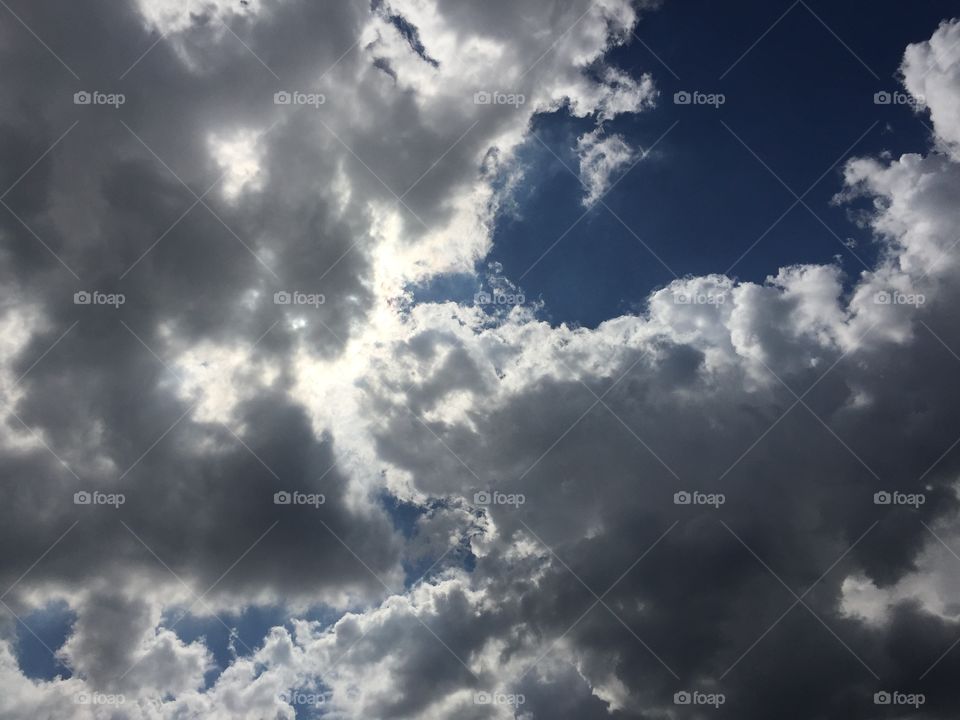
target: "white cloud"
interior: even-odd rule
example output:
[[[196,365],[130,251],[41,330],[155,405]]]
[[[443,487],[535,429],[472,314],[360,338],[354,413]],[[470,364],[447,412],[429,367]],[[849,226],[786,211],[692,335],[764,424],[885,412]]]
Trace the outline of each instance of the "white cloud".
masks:
[[[955,159],[960,158],[960,62],[960,25],[955,21],[944,21],[928,41],[910,45],[906,50],[901,70],[905,86],[912,96],[929,108],[938,138]]]
[[[579,169],[580,177],[585,189],[584,205],[589,207],[596,203],[607,191],[616,172],[624,168],[634,160],[634,151],[620,134],[606,135],[601,127],[578,138],[577,151],[579,158]]]

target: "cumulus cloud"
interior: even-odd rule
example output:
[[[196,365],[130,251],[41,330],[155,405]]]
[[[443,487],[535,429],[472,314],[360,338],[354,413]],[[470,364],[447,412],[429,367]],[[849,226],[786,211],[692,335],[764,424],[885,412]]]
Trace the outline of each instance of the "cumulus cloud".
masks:
[[[906,50],[901,68],[904,85],[913,97],[918,99],[921,105],[929,109],[937,137],[955,160],[960,156],[960,95],[960,26],[954,21],[944,21],[928,41],[910,45]]]
[[[524,139],[533,113],[563,108],[601,124],[577,145],[589,206],[637,151],[601,123],[651,107],[654,81],[604,65],[605,54],[628,39],[639,9],[625,0],[564,5],[411,1],[320,6],[275,0],[245,4],[95,3],[47,14],[27,1],[10,4],[61,58],[25,33],[5,32],[10,61],[31,71],[5,74],[2,143],[4,204],[0,307],[4,349],[0,386],[7,427],[0,464],[11,489],[1,511],[3,603],[19,617],[59,597],[77,618],[56,654],[71,677],[31,680],[19,665],[12,614],[0,636],[0,708],[6,718],[295,718],[313,706],[333,717],[680,717],[672,696],[682,687],[726,694],[717,717],[871,717],[880,683],[927,693],[917,717],[951,718],[960,699],[949,682],[960,656],[944,653],[958,629],[946,558],[930,554],[957,511],[955,437],[956,323],[960,167],[956,158],[957,22],[907,50],[902,71],[908,91],[924,95],[942,152],[849,162],[838,201],[872,200],[868,223],[883,250],[871,271],[846,279],[835,266],[791,265],[754,284],[716,275],[680,279],[650,294],[643,313],[610,319],[594,329],[549,326],[528,306],[493,314],[474,304],[412,302],[407,285],[443,273],[472,271],[489,250],[498,197],[492,181]],[[253,606],[281,606],[288,620],[219,667],[207,638],[184,639],[175,626],[183,613],[215,623]],[[74,91],[98,88],[125,94],[122,107],[73,105]],[[875,492],[924,496],[914,510],[875,503]],[[77,293],[123,294],[123,304],[74,303]],[[512,104],[476,102],[477,92],[525,98]],[[520,291],[494,267],[490,287]],[[76,503],[77,491],[123,501]],[[22,173],[52,145],[50,161]]]

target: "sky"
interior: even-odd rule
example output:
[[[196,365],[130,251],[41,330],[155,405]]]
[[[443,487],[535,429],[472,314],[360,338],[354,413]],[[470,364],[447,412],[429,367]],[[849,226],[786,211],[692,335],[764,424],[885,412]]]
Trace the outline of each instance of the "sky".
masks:
[[[794,718],[948,720],[960,711],[958,471],[960,336],[960,21],[950,3],[713,2],[665,0],[330,0],[93,0],[78,4],[0,0],[0,387],[0,718],[57,720],[571,718],[667,720]]]

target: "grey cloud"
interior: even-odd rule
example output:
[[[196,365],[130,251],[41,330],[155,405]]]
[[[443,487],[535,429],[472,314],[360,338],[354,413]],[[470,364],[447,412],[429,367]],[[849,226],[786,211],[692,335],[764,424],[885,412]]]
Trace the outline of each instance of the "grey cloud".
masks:
[[[19,419],[8,416],[0,468],[11,489],[0,513],[0,591],[27,574],[4,599],[18,613],[48,597],[67,596],[79,617],[60,655],[78,674],[70,681],[26,685],[6,644],[0,645],[0,674],[12,717],[294,717],[278,694],[301,684],[332,686],[336,713],[346,717],[511,717],[511,707],[475,705],[474,691],[523,692],[528,717],[696,717],[671,703],[679,688],[719,689],[729,697],[715,717],[872,717],[872,693],[889,683],[929,694],[917,717],[948,718],[956,706],[954,654],[918,679],[951,642],[957,625],[916,602],[899,599],[879,625],[843,613],[844,579],[857,576],[888,590],[913,572],[935,529],[955,518],[958,460],[949,452],[957,426],[955,309],[957,163],[942,155],[850,163],[846,192],[880,199],[870,220],[886,252],[847,294],[835,268],[788,268],[761,286],[716,277],[683,279],[651,297],[644,315],[612,319],[594,331],[550,328],[528,313],[488,318],[472,307],[390,306],[383,285],[478,259],[488,239],[463,230],[493,200],[476,186],[487,150],[508,156],[535,110],[560,107],[601,118],[646,107],[654,91],[648,79],[631,85],[612,72],[583,75],[634,24],[635,7],[609,2],[570,31],[589,4],[441,3],[432,14],[414,3],[395,3],[400,30],[367,4],[262,3],[253,13],[203,9],[149,52],[121,81],[118,75],[158,38],[130,4],[66,5],[55,13],[18,1],[10,6],[83,79],[79,82],[31,35],[13,24],[3,32],[8,61],[28,70],[4,74],[0,153],[7,188],[77,119],[78,124],[3,200],[79,277],[77,281],[7,209],[1,220],[4,316],[42,319],[2,368],[19,386],[2,386]],[[162,609],[182,609],[204,592],[213,609],[286,602],[293,613],[322,604],[355,610],[331,625],[300,622],[295,637],[279,627],[199,693],[208,649],[179,641],[160,621]],[[222,173],[209,140],[258,131],[256,179],[229,199],[218,186],[149,249]],[[529,108],[488,108],[471,101],[511,69],[533,67],[510,91],[528,95]],[[941,140],[953,139],[943,112],[957,98],[952,64],[933,73],[931,107]],[[425,504],[407,539],[375,499],[385,489]],[[66,699],[82,688],[124,689],[139,700],[121,709],[80,707]],[[912,285],[929,294],[923,308],[880,307],[870,299],[880,290]],[[502,44],[502,59],[465,78],[464,58],[477,38]],[[74,91],[99,86],[128,94],[120,109],[73,105]],[[360,415],[307,392],[331,377],[351,389]],[[98,288],[127,294],[119,309],[72,304],[74,291]],[[874,505],[874,491],[924,492],[920,510]],[[318,108],[276,106],[272,94],[283,89],[326,94]],[[273,304],[280,289],[324,293],[322,306],[303,308]],[[74,505],[74,491],[124,492],[121,508]],[[677,305],[672,292],[728,292],[723,306]],[[725,493],[721,508],[673,503],[680,490]],[[324,494],[320,507],[273,504],[281,489]],[[228,388],[190,394],[188,360]],[[418,567],[452,549],[424,582],[404,589],[404,565]],[[523,493],[524,504],[475,507],[474,492]],[[903,68],[909,88],[931,50],[914,45]],[[345,448],[362,448],[360,464],[345,465]],[[804,601],[761,637],[808,588]]]

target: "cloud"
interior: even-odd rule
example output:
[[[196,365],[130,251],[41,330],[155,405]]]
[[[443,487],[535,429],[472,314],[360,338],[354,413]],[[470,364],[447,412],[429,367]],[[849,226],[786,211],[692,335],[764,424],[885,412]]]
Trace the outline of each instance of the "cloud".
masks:
[[[846,288],[839,269],[829,266],[789,266],[762,284],[738,283],[720,276],[679,280],[651,296],[646,316],[613,318],[595,330],[556,328],[523,317],[490,329],[468,308],[416,307],[406,325],[407,341],[384,352],[394,360],[368,412],[387,421],[377,435],[381,456],[395,466],[396,476],[427,495],[456,496],[471,504],[475,490],[489,487],[525,497],[524,505],[494,504],[481,508],[493,525],[476,547],[475,588],[489,580],[501,614],[520,637],[504,631],[503,673],[522,685],[524,668],[546,650],[571,662],[605,706],[631,716],[666,712],[678,682],[725,692],[730,716],[759,717],[782,710],[787,696],[800,718],[840,708],[864,717],[871,713],[877,678],[927,693],[923,716],[946,717],[957,698],[943,683],[956,660],[943,655],[956,631],[955,613],[943,613],[948,592],[917,604],[900,589],[873,623],[850,612],[851,582],[886,588],[908,581],[915,587],[935,582],[915,569],[935,539],[925,524],[941,534],[956,512],[957,466],[949,451],[955,441],[955,398],[946,397],[944,379],[956,371],[951,318],[955,307],[957,165],[940,153],[882,162],[866,159],[847,164],[845,201],[864,195],[876,202],[869,222],[882,244],[880,261]],[[402,378],[430,377],[433,369],[453,357],[476,378],[468,388],[416,382],[397,398]],[[673,492],[724,493],[723,514],[708,506],[688,514],[673,502]],[[925,502],[913,515],[875,505],[874,492],[922,493]],[[799,695],[787,678],[799,678],[816,691]],[[550,699],[541,699],[535,713],[559,713]],[[550,682],[550,662],[532,676]],[[793,603],[802,588],[812,588],[802,605]],[[595,598],[613,586],[605,605]],[[648,557],[643,552],[670,530]],[[425,429],[410,414],[431,419]],[[758,676],[770,684],[758,693]]]
[[[634,151],[620,134],[606,136],[601,128],[579,137],[577,145],[580,178],[585,190],[584,205],[590,207],[603,197],[610,185],[612,175],[634,160]]]
[[[930,111],[937,138],[956,161],[960,154],[960,92],[960,26],[954,21],[944,21],[928,41],[912,44],[906,48],[901,69],[904,84],[909,93]]]
[[[872,200],[866,221],[882,248],[878,263],[856,279],[834,266],[791,265],[754,284],[716,275],[680,279],[650,294],[643,313],[612,318],[595,329],[552,327],[524,306],[492,315],[473,305],[411,302],[407,285],[445,272],[471,272],[491,247],[490,227],[500,200],[491,180],[525,138],[533,113],[561,108],[600,123],[653,104],[654,83],[603,64],[639,18],[633,3],[437,3],[410,0],[380,12],[363,2],[321,8],[279,0],[247,6],[92,3],[50,15],[25,2],[12,5],[69,67],[26,33],[9,33],[9,59],[32,71],[4,75],[2,166],[10,213],[2,221],[2,381],[7,427],[0,464],[11,489],[0,515],[4,601],[17,615],[62,597],[78,617],[58,654],[73,676],[31,681],[17,667],[12,620],[0,644],[0,702],[5,717],[294,718],[299,691],[338,717],[544,717],[672,717],[678,687],[726,694],[717,717],[870,716],[878,679],[928,693],[920,717],[951,718],[958,699],[949,681],[960,660],[949,654],[920,680],[958,631],[942,561],[929,560],[935,537],[956,515],[956,401],[955,329],[958,191],[954,21],[906,52],[903,75],[909,92],[923,94],[944,152],[849,162],[838,201]],[[283,606],[289,618],[208,678],[214,655],[207,640],[179,637],[170,610],[207,618],[265,604]],[[589,205],[635,152],[622,136],[597,128],[577,145]],[[72,105],[77,80],[126,94],[122,108]],[[874,504],[883,490],[925,497],[917,509]],[[122,307],[73,303],[81,291],[124,294]],[[78,490],[124,496],[122,506],[74,504]],[[77,693],[123,694],[123,703],[77,703]],[[476,103],[478,91],[525,98],[523,103]],[[296,491],[324,502],[277,504],[274,494]],[[413,510],[406,524],[381,501],[386,494]],[[909,586],[945,588],[919,600]],[[716,501],[677,503],[678,491]],[[51,159],[20,177],[55,142]]]

